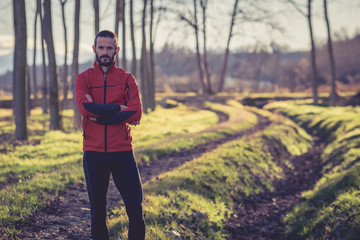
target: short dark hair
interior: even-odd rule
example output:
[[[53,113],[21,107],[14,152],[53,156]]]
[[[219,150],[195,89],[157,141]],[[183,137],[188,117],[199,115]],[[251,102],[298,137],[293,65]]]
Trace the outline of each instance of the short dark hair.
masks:
[[[96,48],[97,38],[100,37],[107,37],[115,39],[115,47],[119,46],[118,45],[118,38],[116,34],[116,33],[113,32],[109,30],[103,30],[98,33],[97,34],[94,41],[94,45]]]

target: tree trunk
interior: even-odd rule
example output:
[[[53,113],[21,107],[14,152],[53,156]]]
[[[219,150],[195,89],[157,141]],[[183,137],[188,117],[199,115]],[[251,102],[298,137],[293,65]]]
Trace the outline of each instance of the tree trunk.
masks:
[[[125,70],[127,70],[127,66],[126,51],[126,29],[125,6],[125,0],[122,0],[122,68]]]
[[[211,75],[208,64],[207,52],[207,48],[206,44],[207,40],[206,35],[207,37],[206,30],[206,12],[208,0],[202,0],[200,1],[202,9],[203,25],[203,60],[206,78],[207,86],[207,91],[208,93],[212,93],[211,79]]]
[[[336,89],[336,71],[335,60],[333,51],[331,35],[329,19],[328,20],[327,4],[327,0],[324,0],[324,14],[327,28],[328,38],[328,50],[330,59],[331,71],[331,85],[330,104],[330,105],[335,107],[338,96]]]
[[[75,7],[74,36],[74,40],[73,59],[71,71],[71,83],[73,99],[74,119],[74,129],[76,130],[80,130],[81,128],[81,116],[76,104],[75,97],[75,80],[78,74],[79,68],[78,60],[79,46],[79,33],[80,13],[80,0],[76,0],[75,3]]]
[[[118,39],[120,39],[119,34],[119,24],[121,17],[122,19],[121,15],[122,11],[121,8],[122,4],[120,2],[124,0],[116,0],[115,17],[115,33],[118,37]],[[119,62],[119,57],[118,55],[120,54],[117,54],[116,57],[116,63],[119,68],[121,65],[120,60]]]
[[[194,26],[196,45],[196,53],[198,66],[199,76],[199,80],[200,80],[203,92],[207,92],[207,88],[204,81],[204,75],[201,62],[201,57],[199,47],[199,39],[198,32],[197,13],[197,1],[195,0],[193,1],[194,7],[194,20],[195,22],[193,28]]]
[[[234,24],[237,10],[238,0],[235,0],[234,5],[231,22],[230,27],[230,29],[228,37],[227,44],[224,56],[224,60],[222,69],[220,77],[219,82],[218,92],[222,92],[224,87],[225,80],[227,69],[229,54],[230,42],[233,35],[232,34]]]
[[[142,44],[141,65],[141,85],[142,95],[143,109],[144,113],[148,113],[149,103],[149,96],[148,92],[149,88],[148,70],[147,59],[146,38],[145,28],[146,26],[146,14],[147,0],[144,0],[144,4],[142,18]]]
[[[49,77],[50,99],[50,130],[60,130],[60,121],[59,106],[58,93],[57,72],[56,65],[55,52],[53,40],[52,29],[51,8],[51,4],[50,0],[45,0],[43,4],[44,10],[44,17],[43,21],[45,29],[45,38],[47,46],[48,51],[49,67]]]
[[[27,34],[25,12],[25,0],[13,0],[14,33],[15,33],[14,59],[13,82],[13,111],[15,119],[15,138],[19,140],[27,140],[26,108],[26,60],[27,38]]]
[[[98,22],[100,22],[99,11],[99,0],[93,0],[93,4],[95,17],[95,36],[100,30],[100,26],[99,28],[100,23]]]
[[[318,103],[318,79],[316,61],[316,53],[314,40],[312,27],[311,14],[311,8],[312,0],[308,0],[308,16],[307,14],[308,19],[309,29],[311,44],[311,58],[312,68],[313,82],[312,86],[313,98],[313,104],[317,105]]]
[[[259,64],[257,67],[255,74],[255,78],[256,82],[255,90],[257,93],[261,92],[260,89],[261,76],[262,72],[262,64]]]
[[[130,15],[130,31],[131,35],[132,49],[132,66],[131,73],[135,76],[137,75],[136,70],[137,72],[137,67],[136,50],[135,37],[134,33],[134,29],[133,12],[133,0],[130,0],[130,9],[129,7]]]
[[[62,8],[62,17],[64,32],[64,42],[65,46],[64,59],[64,63],[62,71],[62,78],[61,82],[63,83],[63,102],[61,105],[63,109],[67,109],[67,105],[68,87],[68,75],[67,56],[68,49],[67,40],[67,31],[65,17],[65,10],[64,8],[67,0],[60,0],[60,1]]]
[[[47,70],[45,52],[44,42],[45,40],[45,30],[44,25],[42,19],[43,19],[42,12],[41,4],[41,0],[37,0],[37,4],[40,6],[39,9],[40,14],[41,32],[41,36],[42,56],[42,69],[43,77],[42,96],[42,106],[43,114],[47,114],[48,112],[48,102],[47,97],[48,93],[47,78]]]
[[[30,116],[31,109],[33,108],[31,98],[31,93],[30,76],[30,69],[27,63],[27,59],[26,62],[26,76],[25,80],[26,98],[26,112],[27,116]]]
[[[38,99],[37,101],[38,93],[37,75],[36,68],[36,61],[37,43],[36,45],[37,39],[37,20],[40,13],[41,4],[41,2],[39,6],[39,1],[37,0],[36,13],[35,12],[34,27],[34,42],[33,40],[34,46],[33,62],[32,71],[33,81],[33,85],[34,91],[33,89],[34,97],[34,103],[36,107],[38,101]]]
[[[150,68],[149,87],[149,100],[150,100],[149,104],[152,111],[155,110],[155,71],[154,52],[154,45],[153,26],[154,6],[153,4],[154,0],[151,0],[150,3],[150,37],[149,35],[150,43],[150,59],[149,57],[150,63]]]

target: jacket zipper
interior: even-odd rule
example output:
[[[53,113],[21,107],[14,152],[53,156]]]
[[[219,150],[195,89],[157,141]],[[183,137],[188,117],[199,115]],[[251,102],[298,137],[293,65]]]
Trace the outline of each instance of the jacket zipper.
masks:
[[[104,151],[107,152],[107,125],[105,125],[104,128],[105,132],[104,133],[105,142],[104,140]],[[105,71],[104,76],[104,104],[106,104],[106,77],[107,75]]]

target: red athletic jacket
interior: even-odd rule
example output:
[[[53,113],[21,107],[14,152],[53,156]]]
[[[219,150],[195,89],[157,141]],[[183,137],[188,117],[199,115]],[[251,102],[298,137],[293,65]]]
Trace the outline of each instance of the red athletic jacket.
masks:
[[[94,66],[79,74],[76,79],[75,94],[76,103],[83,118],[82,124],[83,134],[83,151],[109,152],[126,151],[133,150],[129,122],[140,121],[142,112],[142,108],[138,86],[134,77],[120,68],[116,68],[115,63],[105,74],[102,70],[96,60]],[[86,93],[92,97],[93,102],[89,102],[86,97]],[[126,105],[128,108],[121,110],[119,105]],[[96,121],[91,120],[88,118],[96,118]]]

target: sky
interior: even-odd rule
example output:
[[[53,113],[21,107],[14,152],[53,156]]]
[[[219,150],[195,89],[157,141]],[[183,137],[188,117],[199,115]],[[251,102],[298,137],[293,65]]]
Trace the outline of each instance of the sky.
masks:
[[[249,25],[237,25],[234,30],[236,34],[231,43],[231,50],[237,50],[252,45],[259,40],[266,44],[272,41],[286,47],[290,51],[308,51],[310,44],[307,19],[298,12],[290,4],[284,4],[284,0],[264,0],[264,7],[278,12],[276,21],[281,25],[284,30],[282,34],[267,29],[261,26]],[[332,32],[344,32],[350,37],[360,33],[360,0],[328,0],[328,6],[331,28]],[[233,6],[233,0],[223,0],[221,5],[210,5],[208,12],[208,48],[221,52],[225,48],[231,11]],[[156,49],[160,50],[165,43],[170,43],[176,46],[194,49],[194,40],[191,28],[179,28],[186,25],[173,18],[169,17],[161,23],[156,31],[155,44]],[[0,56],[12,53],[14,40],[12,0],[1,0],[0,5]],[[80,53],[84,56],[91,56],[93,40],[95,35],[93,26],[94,16],[92,5],[92,0],[81,0],[81,12]],[[60,0],[52,0],[53,30],[56,54],[64,56],[64,42]],[[323,0],[314,0],[313,25],[316,41],[320,43],[325,43],[327,38],[322,6]],[[100,29],[114,29],[114,11],[115,7],[114,0],[100,0]],[[25,0],[26,6],[28,49],[33,49],[35,0]],[[73,38],[74,0],[68,0],[65,6],[68,35],[69,50],[68,54],[71,58]],[[136,39],[140,48],[140,30],[142,1],[135,0],[136,25],[138,29]],[[155,2],[167,2],[167,0],[155,0]],[[36,49],[41,49],[39,41]],[[298,0],[306,4],[307,0]],[[239,0],[243,2],[252,0]],[[39,27],[37,35],[40,36]]]

